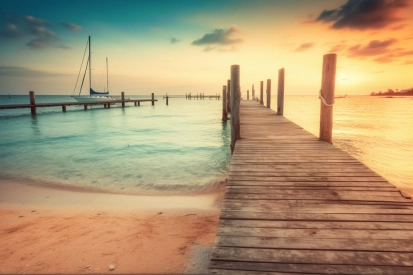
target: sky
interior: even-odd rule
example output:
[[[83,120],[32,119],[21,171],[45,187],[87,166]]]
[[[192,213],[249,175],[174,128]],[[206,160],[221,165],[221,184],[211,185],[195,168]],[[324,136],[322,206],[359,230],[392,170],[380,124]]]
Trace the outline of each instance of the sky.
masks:
[[[279,68],[285,68],[285,95],[318,95],[321,84],[323,54],[337,53],[336,95],[364,95],[389,89],[401,90],[413,87],[413,0],[210,0],[206,1],[188,0],[17,0],[0,0],[0,94],[28,94],[29,90],[41,94],[71,95],[79,93],[79,83],[75,86],[80,71],[80,83],[83,77],[85,62],[81,65],[88,37],[91,36],[92,61],[92,89],[99,91],[106,91],[106,56],[109,61],[109,90],[111,94],[134,94],[149,95],[197,93],[213,94],[220,93],[230,76],[230,65],[240,65],[241,90],[244,94],[254,86],[257,94],[261,81],[272,80],[272,89],[275,94]],[[85,87],[89,87],[89,80],[86,74]]]

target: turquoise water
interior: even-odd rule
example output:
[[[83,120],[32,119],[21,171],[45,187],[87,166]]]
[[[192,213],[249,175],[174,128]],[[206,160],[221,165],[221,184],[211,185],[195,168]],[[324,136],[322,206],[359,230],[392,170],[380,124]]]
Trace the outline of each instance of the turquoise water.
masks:
[[[83,106],[67,107],[67,113],[62,113],[61,107],[51,108],[38,108],[38,114],[35,118],[30,115],[30,109],[0,110],[0,179],[8,179],[25,180],[33,183],[95,191],[131,194],[173,194],[200,193],[214,190],[225,175],[229,164],[230,153],[229,144],[229,124],[221,122],[221,101],[213,100],[201,100],[169,99],[169,106],[165,106],[165,101],[160,97],[153,107],[150,102],[136,107],[131,103],[125,109],[119,106],[108,109],[96,106],[84,112]],[[28,96],[0,96],[0,104],[10,104],[25,103],[29,101]],[[70,96],[36,96],[36,102],[61,102],[74,101]]]

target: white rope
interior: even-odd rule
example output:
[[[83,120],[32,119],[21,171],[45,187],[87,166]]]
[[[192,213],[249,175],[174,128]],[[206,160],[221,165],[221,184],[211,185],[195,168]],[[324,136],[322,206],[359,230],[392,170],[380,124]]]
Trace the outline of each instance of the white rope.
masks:
[[[333,102],[332,104],[328,104],[324,98],[322,97],[321,92],[321,88],[319,94],[319,99],[321,99],[321,100],[325,106],[331,107],[332,106],[335,104],[335,100],[333,98]]]

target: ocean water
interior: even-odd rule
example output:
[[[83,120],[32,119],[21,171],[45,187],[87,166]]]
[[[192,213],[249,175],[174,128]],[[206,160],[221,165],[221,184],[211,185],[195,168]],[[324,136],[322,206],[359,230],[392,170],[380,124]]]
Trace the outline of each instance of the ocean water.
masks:
[[[399,188],[405,190],[413,196],[413,97],[396,97],[390,98],[366,96],[350,96],[346,98],[337,98],[333,107],[333,144],[355,157]],[[284,106],[284,116],[315,135],[319,137],[320,105],[320,101],[317,96],[286,96]],[[272,105],[276,106],[277,98],[272,96]]]
[[[0,110],[0,179],[10,179],[23,180],[31,183],[93,191],[132,194],[190,194],[208,192],[220,186],[219,181],[224,178],[230,161],[230,124],[221,122],[221,100],[201,100],[169,99],[169,107],[160,96],[154,107],[149,103],[142,103],[140,107],[129,106],[125,108],[115,107],[108,109],[97,107],[84,111],[82,106],[67,107],[67,112],[63,113],[60,108],[38,108],[38,116],[32,117],[29,109]],[[401,189],[413,190],[413,98],[384,98],[365,96],[352,96],[335,100],[334,111],[333,144],[348,152]],[[320,102],[318,96],[286,96],[284,116],[318,137]],[[0,104],[28,103],[28,96],[0,96]],[[69,96],[36,96],[37,102],[61,102],[74,100]],[[272,97],[272,104],[275,108],[277,98]]]
[[[37,108],[37,117],[30,116],[30,109],[0,110],[0,179],[22,180],[32,183],[90,191],[132,194],[187,194],[208,192],[214,190],[225,176],[230,161],[229,137],[230,131],[229,124],[221,121],[221,100],[202,100],[169,99],[169,107],[160,96],[154,106],[147,102],[135,107],[131,102],[124,108],[119,106],[108,109],[96,106],[84,112],[83,106],[67,106],[67,112],[63,113],[60,107]],[[0,96],[0,104],[9,104],[26,103],[30,100],[27,96]],[[69,96],[36,96],[36,102],[65,102],[75,100]],[[140,96],[147,99],[151,96]]]

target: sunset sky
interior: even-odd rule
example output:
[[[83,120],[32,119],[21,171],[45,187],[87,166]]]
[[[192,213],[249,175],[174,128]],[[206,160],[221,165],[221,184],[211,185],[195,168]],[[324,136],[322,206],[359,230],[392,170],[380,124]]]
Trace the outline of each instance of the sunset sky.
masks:
[[[109,89],[112,94],[120,94],[121,90],[128,94],[172,94],[199,93],[212,94],[219,93],[229,77],[231,64],[239,64],[241,68],[241,89],[243,93],[254,84],[257,91],[261,80],[272,79],[275,92],[279,68],[285,68],[285,95],[317,95],[320,88],[322,59],[324,54],[337,53],[336,95],[346,94],[361,95],[391,88],[400,90],[413,87],[413,1],[409,0],[248,0],[169,1],[155,0],[92,0],[86,1],[70,0],[0,0],[0,94],[27,94],[32,89],[38,94],[72,94],[80,67],[88,36],[92,36],[92,88],[102,92],[106,86],[105,57],[109,58]]]

